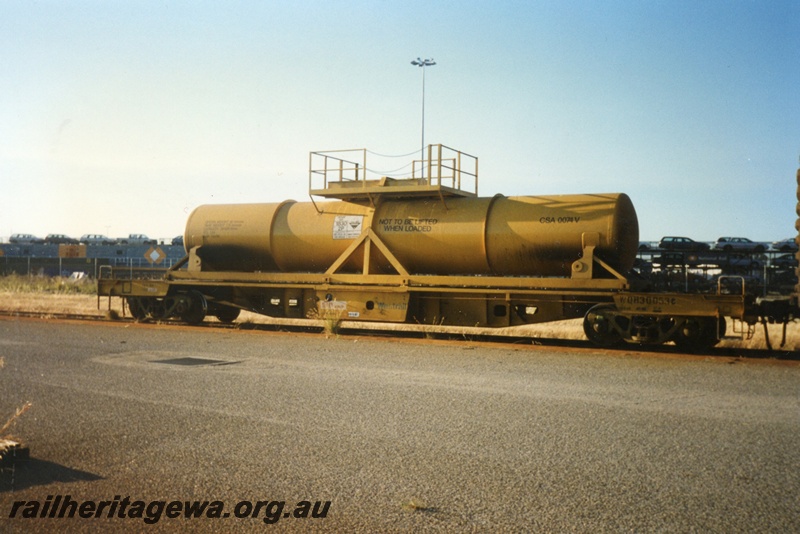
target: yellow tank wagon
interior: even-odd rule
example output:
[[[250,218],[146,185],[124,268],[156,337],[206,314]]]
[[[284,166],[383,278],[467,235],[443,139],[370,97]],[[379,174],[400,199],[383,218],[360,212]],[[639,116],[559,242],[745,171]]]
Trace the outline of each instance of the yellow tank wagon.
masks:
[[[629,197],[622,193],[543,196],[479,197],[477,158],[442,145],[429,145],[426,159],[414,161],[411,177],[367,179],[366,150],[310,153],[309,162],[309,202],[258,203],[198,206],[188,218],[184,238],[187,256],[160,280],[123,280],[106,271],[99,281],[97,295],[122,297],[135,318],[177,319],[196,324],[209,315],[232,322],[242,309],[274,317],[304,318],[312,316],[361,321],[491,327],[506,327],[583,317],[585,334],[597,344],[609,346],[618,342],[659,343],[670,341],[696,348],[712,347],[725,332],[727,316],[751,324],[757,319],[744,294],[690,294],[638,292],[627,276],[634,262],[639,239],[637,214]]]

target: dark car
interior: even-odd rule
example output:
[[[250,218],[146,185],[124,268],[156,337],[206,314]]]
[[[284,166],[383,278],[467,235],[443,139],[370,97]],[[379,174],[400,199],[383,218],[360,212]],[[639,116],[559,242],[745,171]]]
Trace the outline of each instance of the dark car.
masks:
[[[35,236],[31,234],[14,234],[9,238],[9,242],[13,244],[43,244],[44,240]]]
[[[764,263],[762,259],[744,254],[731,254],[726,256],[723,261],[720,262],[720,267],[726,272],[750,272],[763,269]]]
[[[108,237],[104,235],[98,234],[86,234],[81,237],[80,242],[87,245],[111,245],[115,244],[115,240]]]
[[[710,246],[706,243],[695,241],[687,237],[671,236],[667,236],[662,238],[659,244],[659,248],[666,250],[698,251],[710,250]]]
[[[647,276],[653,273],[653,263],[639,258],[635,258],[633,268],[636,272],[643,276]]]
[[[64,234],[48,234],[44,240],[44,244],[68,244],[72,245],[75,244],[79,244],[79,241]]]
[[[783,254],[771,260],[771,266],[778,269],[793,269],[798,266],[798,262],[793,254]]]
[[[700,264],[700,258],[697,254],[687,253],[684,251],[665,251],[652,260],[653,265],[667,266],[674,265],[681,266],[685,265],[690,266],[696,266]]]

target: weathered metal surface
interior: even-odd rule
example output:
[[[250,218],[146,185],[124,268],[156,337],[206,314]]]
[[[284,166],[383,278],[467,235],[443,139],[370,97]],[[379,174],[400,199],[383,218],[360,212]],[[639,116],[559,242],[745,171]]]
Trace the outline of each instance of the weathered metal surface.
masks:
[[[583,254],[582,235],[591,233],[599,236],[595,254],[623,273],[632,266],[638,245],[638,221],[631,200],[624,194],[583,195],[473,198],[394,200],[383,201],[374,209],[368,204],[349,202],[300,203],[288,201],[280,204],[208,205],[197,207],[187,222],[185,237],[187,250],[197,247],[203,271],[250,271],[323,272],[369,227],[410,273],[447,275],[458,274],[509,276],[570,276],[573,263]],[[395,272],[387,260],[377,257],[372,272]],[[355,257],[341,272],[360,272],[364,265]]]
[[[669,293],[619,293],[614,295],[614,301],[618,311],[632,315],[685,316],[725,316],[743,318],[745,314],[745,299],[743,295],[697,294]]]

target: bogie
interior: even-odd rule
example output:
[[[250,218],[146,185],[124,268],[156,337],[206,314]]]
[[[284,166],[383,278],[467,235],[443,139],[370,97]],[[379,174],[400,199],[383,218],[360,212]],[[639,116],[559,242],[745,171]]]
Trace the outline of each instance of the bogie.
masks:
[[[180,316],[181,320],[190,324],[199,324],[205,319],[208,309],[208,304],[203,294],[196,290],[191,290],[186,295],[187,299],[184,305],[184,309],[181,311]]]
[[[590,309],[585,316],[583,326],[584,332],[588,339],[598,346],[605,347],[611,347],[620,344],[623,339],[623,335],[617,323],[618,315],[613,305],[609,304],[599,304]]]
[[[682,350],[703,351],[715,346],[725,333],[726,325],[724,317],[690,316],[630,315],[618,311],[613,304],[599,304],[590,309],[585,315],[583,327],[587,338],[598,346],[609,347],[617,345],[622,341],[639,344],[660,344],[672,341]]]
[[[230,306],[218,305],[213,308],[211,312],[220,322],[227,323],[231,323],[237,319],[239,315],[241,310],[238,308]]]
[[[160,320],[166,318],[167,314],[166,309],[166,304],[164,299],[149,297],[128,297],[126,301],[132,317],[139,321],[148,320]]]
[[[726,330],[726,322],[724,317],[686,317],[673,338],[674,343],[681,349],[689,351],[703,351],[714,347],[725,334]]]

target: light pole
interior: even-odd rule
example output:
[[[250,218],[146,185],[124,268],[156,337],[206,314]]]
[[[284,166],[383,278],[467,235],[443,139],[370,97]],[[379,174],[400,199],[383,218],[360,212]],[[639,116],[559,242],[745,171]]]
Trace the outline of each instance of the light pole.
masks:
[[[418,57],[417,59],[412,61],[411,64],[422,68],[422,123],[421,146],[421,153],[422,177],[424,177],[424,162],[425,158],[424,151],[425,147],[424,136],[425,103],[425,67],[436,65],[436,62],[431,58],[422,59]]]

